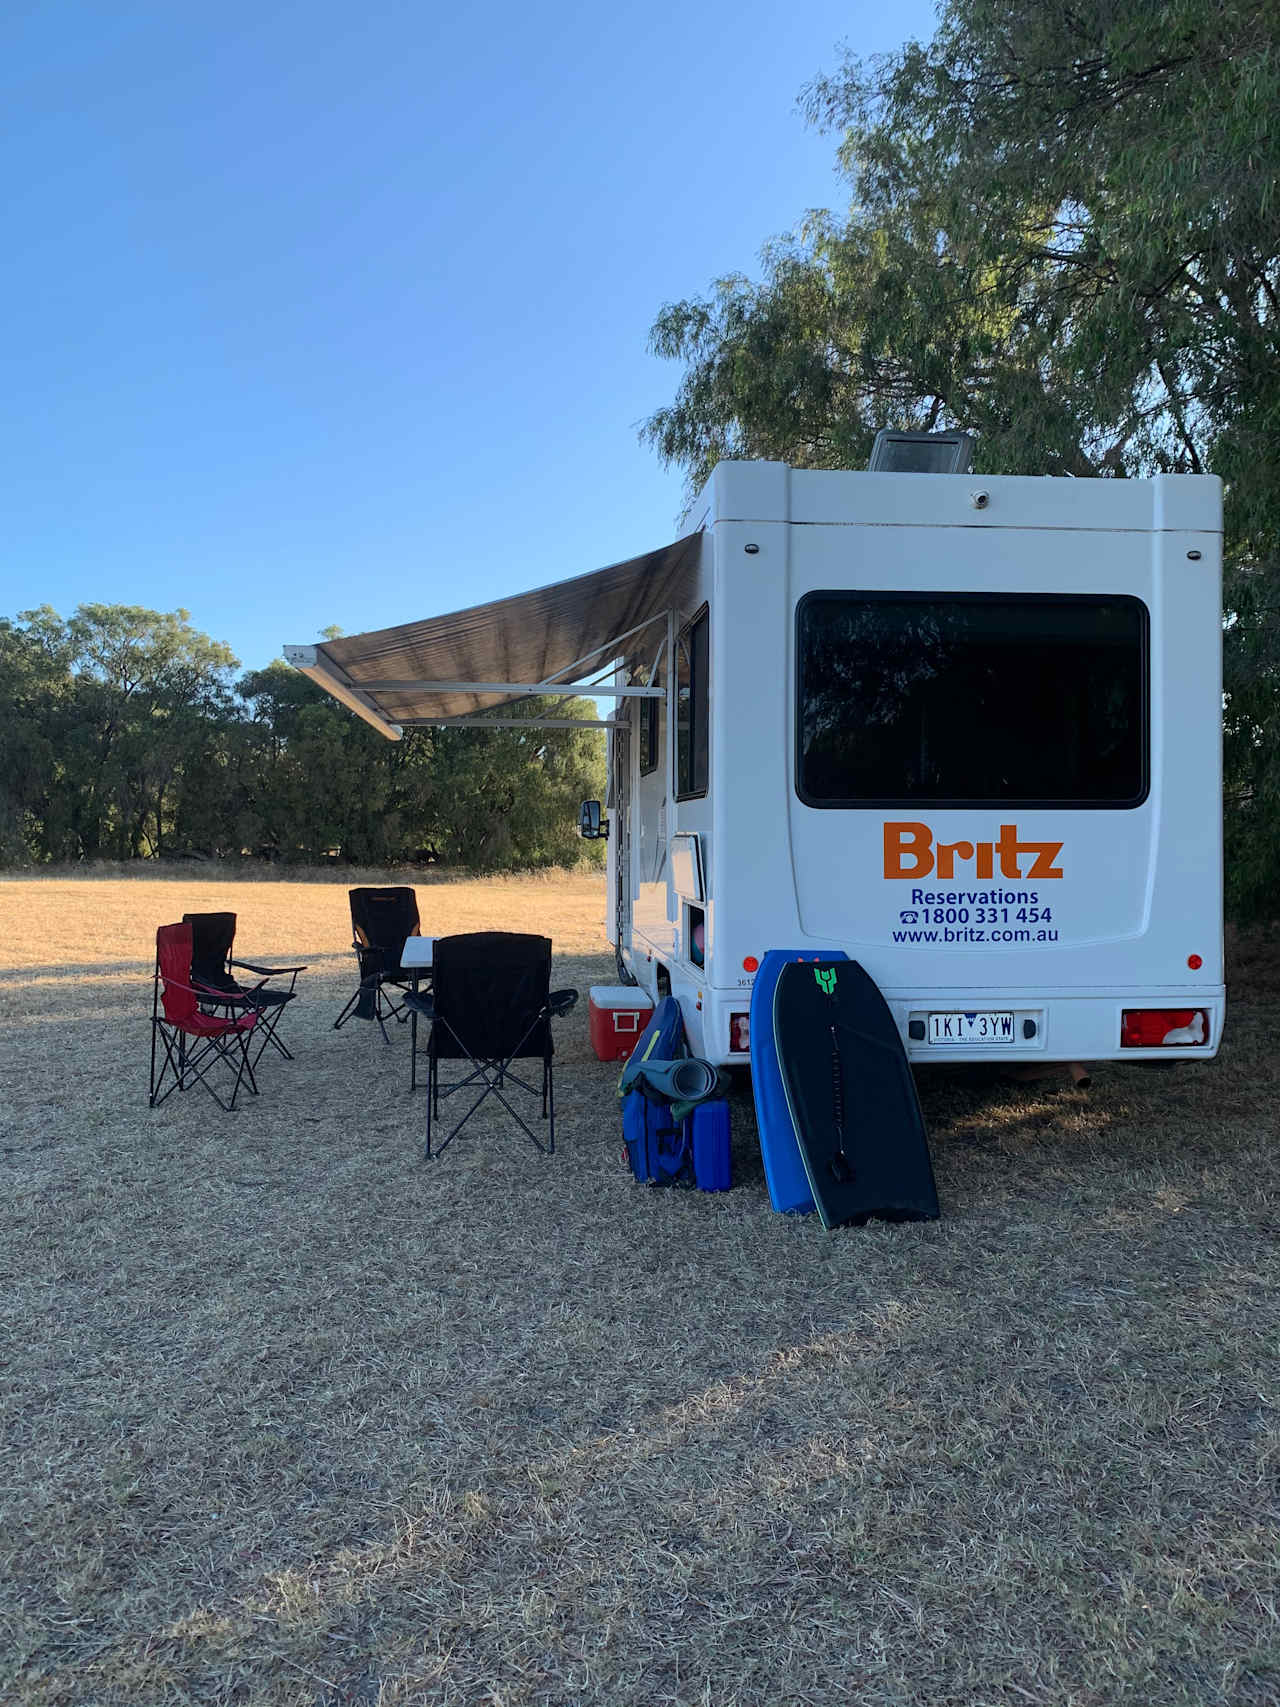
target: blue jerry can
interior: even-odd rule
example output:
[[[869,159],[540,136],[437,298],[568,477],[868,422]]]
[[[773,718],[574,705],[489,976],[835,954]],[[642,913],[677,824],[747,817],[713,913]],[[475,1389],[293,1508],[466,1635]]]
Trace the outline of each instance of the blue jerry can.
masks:
[[[713,1099],[698,1104],[688,1116],[696,1184],[703,1191],[723,1191],[729,1189],[731,1181],[730,1144],[730,1112],[727,1100]]]

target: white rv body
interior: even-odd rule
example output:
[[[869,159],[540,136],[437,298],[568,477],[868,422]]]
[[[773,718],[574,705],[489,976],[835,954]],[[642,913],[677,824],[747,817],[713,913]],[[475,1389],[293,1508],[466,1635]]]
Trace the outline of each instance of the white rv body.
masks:
[[[621,699],[610,741],[609,933],[627,970],[649,994],[679,997],[692,1050],[720,1064],[742,1064],[753,967],[769,948],[844,953],[860,962],[883,991],[913,1062],[1207,1059],[1217,1051],[1224,1017],[1221,812],[1221,484],[1212,477],[1099,480],[794,470],[778,463],[721,463],[689,516],[701,536],[695,588],[687,607],[638,637],[619,679],[665,686],[665,700]],[[802,799],[799,675],[818,666],[802,661],[797,624],[832,623],[844,600],[854,613],[969,609],[985,598],[994,610],[1029,608],[1036,633],[1072,600],[1086,629],[1100,600],[1141,638],[1141,784],[1128,800],[938,803],[919,795],[872,803]],[[705,790],[692,792],[686,730],[684,789],[678,784],[678,670],[694,618],[706,611]],[[1122,1049],[1123,1011],[1187,1008],[1206,1039]],[[1055,754],[1045,753],[1045,795],[1054,796]],[[1035,728],[1015,731],[1025,768]],[[1074,753],[1075,774],[1091,776],[1086,754]],[[807,707],[823,690],[806,678]]]

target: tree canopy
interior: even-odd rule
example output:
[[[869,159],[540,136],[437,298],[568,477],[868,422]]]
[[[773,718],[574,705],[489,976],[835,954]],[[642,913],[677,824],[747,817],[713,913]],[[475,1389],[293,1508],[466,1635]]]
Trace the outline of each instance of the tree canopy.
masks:
[[[933,39],[867,62],[852,58],[804,92],[809,118],[837,136],[849,203],[841,212],[815,211],[764,251],[760,276],[720,279],[705,296],[665,306],[652,328],[652,348],[685,366],[674,400],[646,423],[646,437],[697,486],[721,456],[773,457],[806,467],[863,467],[879,427],[963,427],[977,434],[975,465],[986,472],[1118,477],[1164,472],[1218,472],[1227,490],[1226,736],[1229,869],[1234,909],[1242,916],[1280,913],[1280,651],[1275,637],[1280,565],[1280,97],[1274,6],[1252,0],[1084,0],[1068,9],[1026,0],[948,0]]]
[[[604,743],[596,730],[415,730],[389,743],[283,661],[239,677],[231,649],[192,628],[187,612],[161,613],[125,606],[85,605],[66,621],[47,606],[0,621],[0,700],[7,735],[0,751],[0,862],[130,858],[190,853],[311,861],[334,854],[354,863],[375,865],[425,859],[487,869],[568,864],[594,851],[575,834],[578,802],[601,793]],[[556,716],[594,716],[588,701],[556,701]],[[509,714],[534,719],[547,702],[531,699]]]

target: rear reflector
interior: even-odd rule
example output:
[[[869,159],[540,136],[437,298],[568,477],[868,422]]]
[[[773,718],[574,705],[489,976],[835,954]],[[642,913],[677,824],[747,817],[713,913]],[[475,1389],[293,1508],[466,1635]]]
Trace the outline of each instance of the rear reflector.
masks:
[[[744,1053],[749,1051],[749,1013],[732,1013],[730,1017],[730,1052]]]
[[[1198,1046],[1206,1044],[1209,1036],[1209,1023],[1207,1011],[1200,1009],[1170,1009],[1166,1010],[1124,1010],[1122,1014],[1121,1046],[1127,1048],[1149,1048]]]

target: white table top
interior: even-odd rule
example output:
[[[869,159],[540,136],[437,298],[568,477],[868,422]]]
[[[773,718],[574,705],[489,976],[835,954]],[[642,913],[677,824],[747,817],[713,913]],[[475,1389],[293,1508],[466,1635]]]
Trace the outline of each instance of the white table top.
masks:
[[[435,938],[431,936],[412,936],[406,939],[400,962],[402,967],[430,967],[433,962],[433,950]]]

